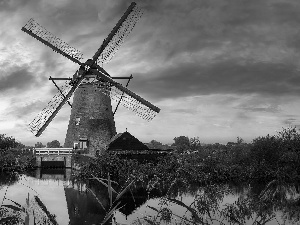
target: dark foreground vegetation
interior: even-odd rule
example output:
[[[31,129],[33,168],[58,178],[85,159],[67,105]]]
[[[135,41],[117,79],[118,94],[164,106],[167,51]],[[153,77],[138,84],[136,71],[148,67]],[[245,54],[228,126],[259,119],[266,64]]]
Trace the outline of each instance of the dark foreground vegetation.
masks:
[[[5,134],[0,134],[0,170],[1,172],[6,171],[14,171],[12,172],[19,171],[23,171],[27,169],[33,168],[34,164],[35,163],[33,154],[31,148],[27,147],[14,139],[16,138],[6,136]]]
[[[280,179],[286,182],[291,182],[300,179],[300,135],[295,128],[286,128],[274,135],[268,135],[264,137],[259,137],[253,140],[252,143],[246,143],[239,137],[236,143],[231,142],[226,145],[219,144],[201,145],[198,138],[189,139],[189,142],[185,141],[188,138],[180,137],[181,140],[174,151],[168,155],[161,158],[156,162],[139,163],[137,160],[128,160],[120,159],[117,155],[108,152],[94,160],[85,163],[78,175],[82,179],[90,178],[92,175],[101,178],[107,178],[108,174],[115,180],[122,184],[131,179],[135,179],[137,183],[148,186],[154,185],[159,186],[161,190],[168,190],[168,187],[175,182],[183,185],[200,184],[222,183],[231,181],[235,182],[248,181],[270,181],[274,179]]]

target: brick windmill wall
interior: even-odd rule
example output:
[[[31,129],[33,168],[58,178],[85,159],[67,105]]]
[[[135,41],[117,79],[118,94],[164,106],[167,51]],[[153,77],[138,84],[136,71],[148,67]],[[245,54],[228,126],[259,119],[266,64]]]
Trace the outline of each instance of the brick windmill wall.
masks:
[[[100,154],[105,150],[106,145],[109,141],[116,133],[114,118],[112,110],[111,101],[110,97],[102,92],[105,91],[99,82],[95,82],[89,83],[87,79],[78,87],[74,94],[72,109],[65,141],[64,147],[74,147],[74,143],[78,143],[78,148],[83,148],[87,146],[88,153],[94,155],[98,149]]]

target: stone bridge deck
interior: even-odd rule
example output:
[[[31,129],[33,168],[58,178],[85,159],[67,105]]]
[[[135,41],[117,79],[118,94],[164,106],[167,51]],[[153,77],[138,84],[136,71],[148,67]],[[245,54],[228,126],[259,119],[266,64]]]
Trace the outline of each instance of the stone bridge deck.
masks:
[[[34,153],[36,157],[36,166],[39,167],[64,167],[71,168],[72,166],[72,160],[71,162],[73,150],[72,148],[34,148]]]

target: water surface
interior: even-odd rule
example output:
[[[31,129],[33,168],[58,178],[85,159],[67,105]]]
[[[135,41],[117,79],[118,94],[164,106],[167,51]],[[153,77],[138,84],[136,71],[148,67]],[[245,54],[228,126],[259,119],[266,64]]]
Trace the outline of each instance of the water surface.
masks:
[[[268,190],[265,194],[266,204],[262,205],[255,202],[258,196],[265,187],[263,184],[233,184],[211,185],[200,187],[181,188],[177,187],[169,192],[169,198],[178,200],[182,203],[193,208],[199,217],[210,224],[230,224],[228,219],[222,213],[230,204],[232,210],[237,210],[243,212],[236,215],[238,221],[242,221],[242,224],[253,224],[255,219],[265,221],[265,225],[282,224],[300,224],[300,203],[299,186],[292,184],[279,185],[276,181]],[[34,208],[34,196],[38,196],[47,208],[50,213],[55,215],[59,225],[78,224],[97,224],[101,222],[105,216],[105,212],[92,194],[87,189],[88,186],[97,196],[103,206],[108,208],[109,202],[107,189],[102,185],[95,186],[74,180],[70,169],[44,170],[38,169],[26,174],[16,175],[12,176],[1,174],[0,179],[0,198],[2,205],[13,205],[16,203],[28,208]],[[145,188],[140,188],[132,191],[133,195],[129,192],[123,197],[121,205],[123,206],[115,215],[117,222],[123,224],[147,224],[145,218],[158,222],[164,223],[166,219],[173,223],[180,221],[190,224],[182,218],[191,219],[192,215],[191,211],[177,202],[173,202],[162,197],[161,193],[158,189],[154,189],[149,193]],[[30,224],[33,224],[33,214],[29,216]],[[162,217],[162,212],[167,212],[166,217]],[[271,205],[268,198],[271,198]]]

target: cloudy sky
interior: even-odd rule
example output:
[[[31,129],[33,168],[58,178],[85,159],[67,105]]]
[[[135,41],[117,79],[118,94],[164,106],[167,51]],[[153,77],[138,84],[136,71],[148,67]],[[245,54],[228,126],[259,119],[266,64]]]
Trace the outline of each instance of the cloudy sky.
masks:
[[[147,122],[121,106],[115,117],[117,132],[122,132],[126,129],[143,142],[148,142],[154,139],[164,143],[172,143],[175,136],[199,137],[202,142],[209,143],[235,141],[238,135],[248,142],[259,136],[276,133],[284,127],[300,125],[300,73],[300,1],[295,0],[136,0],[137,4],[143,9],[144,14],[112,60],[103,67],[113,76],[134,76],[128,88],[162,109],[153,121]],[[66,104],[41,136],[37,138],[28,130],[27,125],[48,103],[57,90],[48,77],[70,77],[78,69],[77,65],[60,55],[22,31],[21,27],[32,17],[46,29],[83,53],[85,60],[92,56],[130,4],[128,0],[0,0],[0,132],[14,137],[26,145],[32,145],[39,141],[45,143],[56,139],[64,143],[70,112],[70,107]]]

